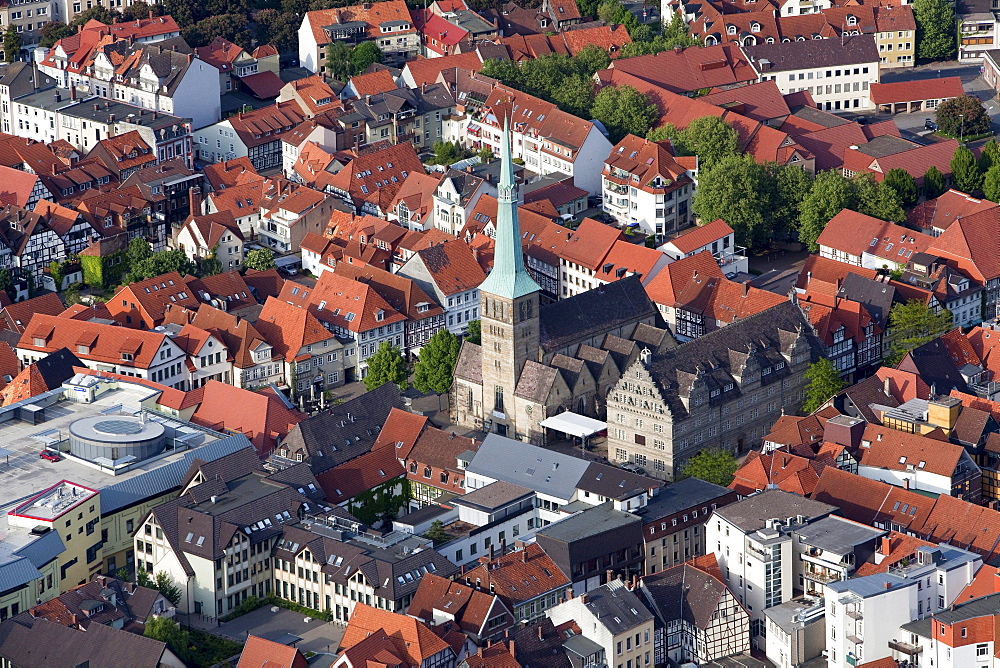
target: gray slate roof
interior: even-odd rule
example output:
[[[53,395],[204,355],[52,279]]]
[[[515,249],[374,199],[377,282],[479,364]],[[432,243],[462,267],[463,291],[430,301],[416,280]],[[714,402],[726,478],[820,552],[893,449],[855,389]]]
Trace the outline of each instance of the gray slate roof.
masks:
[[[179,488],[194,459],[210,462],[246,448],[253,450],[253,444],[242,434],[237,434],[185,452],[183,459],[102,489],[100,496],[102,515],[108,515],[131,505],[164,493],[172,489]]]
[[[686,564],[680,564],[661,572],[643,577],[640,586],[640,590],[663,626],[677,620],[684,620],[703,630],[707,628],[720,601],[726,594],[726,586],[716,578],[697,568]]]
[[[548,525],[537,531],[536,536],[564,543],[570,543],[588,537],[612,531],[633,524],[639,524],[640,518],[634,514],[614,509],[612,503],[608,502],[598,506],[594,506],[576,514]]]
[[[859,35],[845,38],[842,45],[841,40],[815,40],[795,41],[744,47],[744,51],[751,60],[755,68],[765,74],[801,69],[852,65],[873,64],[876,69],[880,58],[874,35]],[[761,70],[760,61],[765,60],[771,62],[771,67]]]
[[[872,575],[848,579],[843,581],[834,582],[826,585],[829,590],[838,594],[849,592],[862,598],[866,598],[879,595],[890,589],[917,585],[918,580],[907,579],[886,573],[881,573]]]
[[[571,498],[589,465],[587,461],[491,433],[485,439],[466,471],[482,476],[514,483],[543,494],[561,499]]]
[[[658,494],[652,497],[646,506],[637,512],[647,524],[690,508],[695,508],[705,504],[709,504],[719,498],[733,492],[729,489],[697,478],[691,477],[675,482],[660,489]]]
[[[715,510],[716,514],[733,524],[746,533],[750,533],[765,527],[768,519],[774,518],[785,519],[803,515],[809,519],[823,517],[837,510],[836,506],[812,500],[781,490],[769,490]]]
[[[619,579],[608,584],[587,592],[587,601],[585,605],[613,635],[618,635],[652,620],[653,616],[635,593],[627,589]]]

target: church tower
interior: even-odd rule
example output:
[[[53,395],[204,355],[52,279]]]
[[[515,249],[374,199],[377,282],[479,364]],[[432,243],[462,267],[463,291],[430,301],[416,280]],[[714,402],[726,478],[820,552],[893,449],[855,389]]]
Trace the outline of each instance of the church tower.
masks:
[[[538,359],[539,339],[539,287],[526,270],[524,264],[518,213],[518,193],[511,156],[509,123],[505,113],[501,148],[494,264],[492,270],[480,286],[483,417],[492,424],[490,431],[513,438],[517,437],[515,421],[514,391],[526,361]]]

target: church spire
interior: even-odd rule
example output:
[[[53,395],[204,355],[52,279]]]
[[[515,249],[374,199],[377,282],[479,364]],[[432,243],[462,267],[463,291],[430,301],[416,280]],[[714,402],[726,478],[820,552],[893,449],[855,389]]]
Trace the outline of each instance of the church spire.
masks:
[[[513,162],[511,157],[509,123],[506,113],[504,113],[504,124],[501,142],[500,171],[498,187],[495,248],[493,269],[480,286],[480,291],[509,299],[514,299],[542,290],[524,268],[518,212],[517,185],[514,178]]]

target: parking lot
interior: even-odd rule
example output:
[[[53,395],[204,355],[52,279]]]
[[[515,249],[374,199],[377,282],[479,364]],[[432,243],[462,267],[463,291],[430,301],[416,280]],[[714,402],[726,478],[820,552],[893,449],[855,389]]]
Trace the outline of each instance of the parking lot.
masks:
[[[225,636],[237,642],[245,642],[249,634],[282,643],[289,634],[302,639],[294,645],[302,652],[335,653],[346,627],[340,624],[316,619],[306,622],[303,614],[279,608],[277,612],[271,612],[271,606],[265,606],[210,630],[215,634]]]

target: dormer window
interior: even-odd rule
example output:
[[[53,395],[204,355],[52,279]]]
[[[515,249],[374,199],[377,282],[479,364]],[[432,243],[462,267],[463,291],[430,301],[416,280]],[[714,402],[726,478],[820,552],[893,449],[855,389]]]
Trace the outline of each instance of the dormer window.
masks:
[[[857,17],[853,15],[848,15],[847,18],[847,25],[857,25]]]
[[[735,25],[728,25],[727,28],[727,34],[730,35],[735,35],[737,34],[737,30]]]
[[[752,22],[750,27],[751,31],[751,32],[756,33],[760,32],[761,28],[760,24],[756,22]]]

